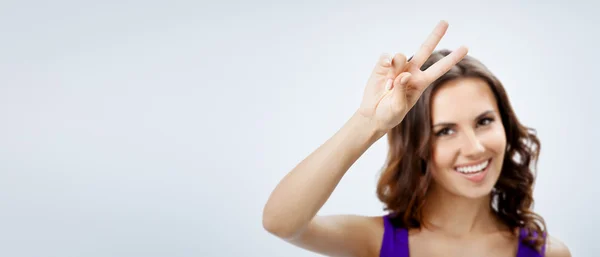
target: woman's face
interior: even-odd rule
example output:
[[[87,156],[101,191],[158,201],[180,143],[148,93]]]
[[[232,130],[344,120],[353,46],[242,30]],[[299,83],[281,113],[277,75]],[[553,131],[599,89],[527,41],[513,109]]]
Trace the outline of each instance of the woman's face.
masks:
[[[506,148],[506,139],[505,132],[495,98],[489,86],[484,80],[477,78],[461,78],[449,81],[440,86],[434,94],[431,102],[432,134],[432,174],[435,185],[443,190],[456,195],[471,198],[478,198],[486,196],[490,193],[500,174]]]

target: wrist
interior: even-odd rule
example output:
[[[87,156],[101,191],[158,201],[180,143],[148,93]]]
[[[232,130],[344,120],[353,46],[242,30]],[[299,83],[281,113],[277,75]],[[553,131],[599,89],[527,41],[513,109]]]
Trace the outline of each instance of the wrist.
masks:
[[[359,134],[364,138],[370,141],[374,142],[384,136],[387,132],[379,128],[377,122],[371,118],[363,115],[357,111],[352,116],[349,122],[354,129],[356,129]]]

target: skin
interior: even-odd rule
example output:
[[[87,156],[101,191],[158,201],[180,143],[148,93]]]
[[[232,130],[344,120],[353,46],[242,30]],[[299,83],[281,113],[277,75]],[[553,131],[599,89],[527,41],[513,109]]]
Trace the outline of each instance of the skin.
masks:
[[[374,143],[400,122],[429,84],[443,74],[466,55],[468,49],[461,47],[423,72],[419,69],[432,52],[449,26],[443,20],[437,26],[411,61],[407,63],[405,55],[382,55],[368,80],[361,105],[341,129],[301,162],[281,180],[270,196],[263,210],[263,227],[272,234],[304,249],[328,256],[379,256],[384,230],[382,216],[373,217],[354,215],[316,215],[352,164]],[[490,192],[499,175],[506,142],[495,101],[488,86],[479,79],[458,79],[444,83],[432,99],[432,123],[436,124],[441,122],[449,124],[432,128],[435,133],[445,130],[434,139],[432,163],[433,184],[425,211],[425,219],[431,225],[419,230],[410,230],[409,235],[411,257],[430,256],[492,256],[516,256],[517,237],[492,215],[489,205]],[[482,183],[472,183],[454,171],[454,166],[478,161],[492,157],[491,167]],[[571,256],[567,247],[557,239],[550,235],[545,256],[554,257]]]

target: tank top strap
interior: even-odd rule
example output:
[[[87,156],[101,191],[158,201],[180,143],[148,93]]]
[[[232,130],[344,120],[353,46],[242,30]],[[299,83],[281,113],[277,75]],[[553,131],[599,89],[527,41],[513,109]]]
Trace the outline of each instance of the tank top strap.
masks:
[[[539,252],[528,244],[523,241],[527,237],[528,233],[526,229],[525,228],[521,228],[520,230],[519,228],[519,241],[518,248],[517,257],[544,257],[545,255],[545,248],[546,248],[545,244],[541,247],[541,252]],[[533,232],[533,236],[536,237],[538,236],[536,232]]]
[[[384,229],[384,233],[380,251],[380,257],[409,257],[409,251],[408,230],[400,227],[396,227],[392,224],[390,214],[383,216]]]

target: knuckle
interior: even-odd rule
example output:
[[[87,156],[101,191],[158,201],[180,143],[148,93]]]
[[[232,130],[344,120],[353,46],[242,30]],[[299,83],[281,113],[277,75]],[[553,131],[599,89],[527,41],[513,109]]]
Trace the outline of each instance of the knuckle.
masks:
[[[387,76],[388,74],[388,70],[386,69],[377,69],[375,72],[375,74],[382,76]]]
[[[400,53],[399,53],[395,55],[394,60],[401,63],[405,63],[407,59],[407,58],[404,54]]]

